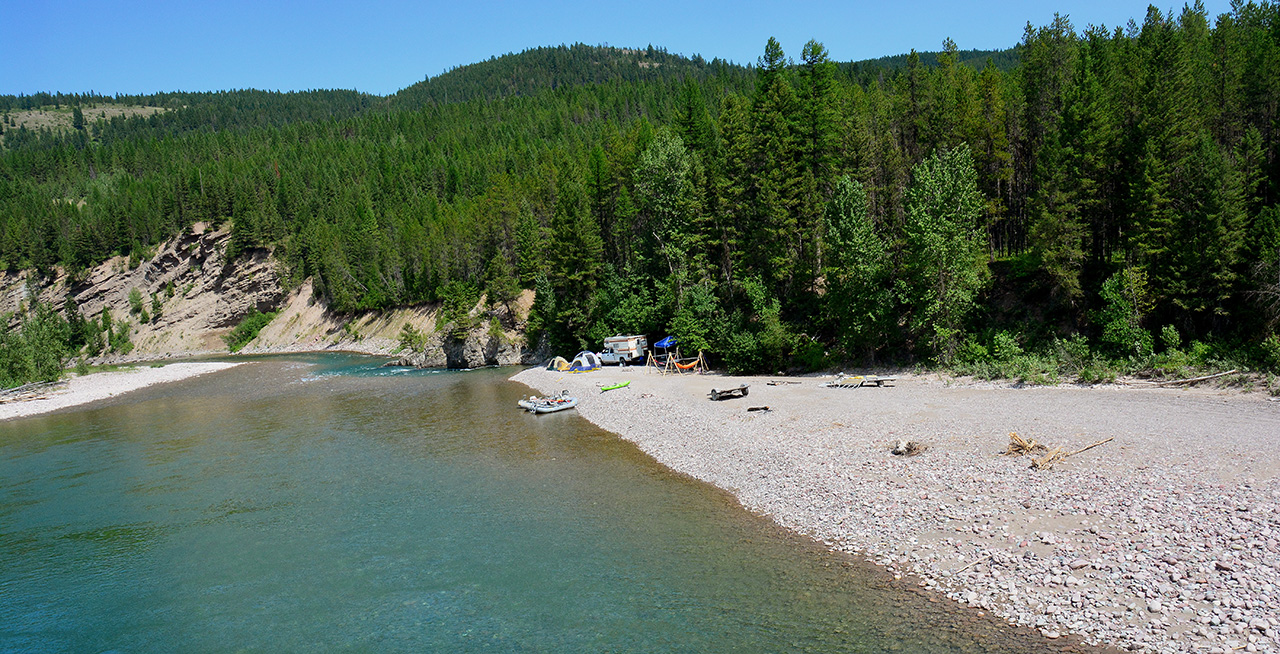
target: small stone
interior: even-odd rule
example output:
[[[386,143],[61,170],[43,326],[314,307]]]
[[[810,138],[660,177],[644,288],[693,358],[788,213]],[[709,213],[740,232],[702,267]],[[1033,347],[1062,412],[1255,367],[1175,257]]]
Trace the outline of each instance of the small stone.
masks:
[[[1045,638],[1050,639],[1058,639],[1061,634],[1057,631],[1050,630],[1046,630],[1042,632]]]
[[[1068,566],[1073,570],[1077,570],[1089,566],[1090,564],[1086,559],[1079,558],[1072,561]]]
[[[1155,613],[1159,613],[1162,609],[1161,601],[1152,599],[1147,602],[1147,608],[1148,612]]]

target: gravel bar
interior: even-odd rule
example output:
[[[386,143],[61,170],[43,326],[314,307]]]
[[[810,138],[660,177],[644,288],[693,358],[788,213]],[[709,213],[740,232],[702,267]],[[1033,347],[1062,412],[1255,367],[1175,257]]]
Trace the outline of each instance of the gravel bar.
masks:
[[[1090,643],[1150,652],[1280,652],[1280,405],[1257,393],[1218,390],[1064,386],[1031,388],[953,382],[929,376],[904,375],[889,387],[823,388],[823,377],[786,378],[788,384],[769,385],[770,379],[697,375],[660,375],[643,368],[615,368],[575,375],[534,368],[512,378],[545,394],[566,390],[580,398],[577,409],[586,419],[632,442],[666,466],[734,493],[744,507],[838,550],[859,555],[954,600],[1039,630],[1051,639],[1072,632]],[[1004,456],[1011,432],[1072,453],[1109,437],[1114,440],[1066,458],[1047,470],[1031,469],[1032,456]],[[709,392],[750,383],[749,396],[712,402]],[[927,448],[915,457],[889,453],[899,440],[915,440]],[[627,380],[630,387],[602,393],[598,387]]]
[[[97,372],[82,376],[76,375],[71,377],[65,386],[40,397],[0,405],[0,421],[42,414],[105,399],[157,384],[173,382],[237,366],[240,362],[179,362],[147,367],[130,368],[109,372]]]

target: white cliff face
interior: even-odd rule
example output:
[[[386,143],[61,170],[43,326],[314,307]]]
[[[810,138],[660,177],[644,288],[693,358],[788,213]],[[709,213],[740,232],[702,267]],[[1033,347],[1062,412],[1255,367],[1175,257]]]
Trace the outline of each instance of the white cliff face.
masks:
[[[225,254],[231,236],[227,228],[215,230],[200,224],[157,247],[155,255],[131,267],[127,257],[115,257],[73,279],[61,270],[51,278],[35,281],[28,272],[13,274],[0,272],[0,315],[13,312],[28,304],[33,286],[41,300],[61,310],[69,293],[85,318],[98,318],[105,306],[114,321],[129,321],[133,348],[128,354],[105,354],[94,361],[105,363],[227,352],[223,339],[251,310],[280,313],[242,353],[337,350],[405,356],[405,365],[464,368],[522,363],[534,356],[524,345],[523,332],[533,297],[530,290],[509,305],[486,309],[482,301],[472,312],[481,324],[463,339],[449,339],[436,330],[437,306],[419,306],[341,315],[330,311],[307,279],[293,289],[285,288],[283,267],[266,248],[241,252],[229,266]],[[421,352],[403,350],[399,338],[406,323],[427,336]],[[149,321],[143,324],[141,312],[133,313],[129,297],[136,288]]]
[[[105,307],[114,321],[129,321],[133,350],[127,355],[104,355],[100,360],[141,359],[172,355],[214,352],[227,349],[221,338],[254,308],[264,312],[278,306],[285,295],[276,263],[267,250],[257,249],[241,254],[231,267],[226,265],[226,249],[230,236],[228,229],[214,230],[197,223],[193,228],[157,247],[155,255],[132,266],[126,257],[115,257],[73,278],[61,271],[39,284],[39,299],[61,310],[69,294],[86,318],[99,318]],[[29,295],[30,272],[0,275],[0,312],[16,311]],[[142,312],[131,311],[130,294],[137,289],[148,320],[144,324]]]

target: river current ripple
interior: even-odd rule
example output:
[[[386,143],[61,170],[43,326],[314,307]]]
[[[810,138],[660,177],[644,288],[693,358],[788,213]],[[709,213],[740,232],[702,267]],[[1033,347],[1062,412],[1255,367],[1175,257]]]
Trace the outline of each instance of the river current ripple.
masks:
[[[0,652],[335,651],[403,652],[1038,652],[1052,646],[1042,639],[918,593],[865,564],[827,552],[745,511],[727,494],[667,470],[629,444],[569,412],[535,417],[514,407],[527,388],[508,381],[511,369],[446,372],[379,368],[382,360],[346,355],[294,355],[265,358],[230,370],[145,390],[77,410],[0,423]]]

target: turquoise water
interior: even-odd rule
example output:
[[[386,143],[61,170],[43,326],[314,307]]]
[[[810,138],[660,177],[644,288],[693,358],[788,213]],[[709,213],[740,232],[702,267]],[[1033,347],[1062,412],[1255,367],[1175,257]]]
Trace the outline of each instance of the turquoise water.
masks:
[[[141,391],[83,410],[0,423],[0,652],[337,652],[880,652],[1045,651],[1051,643],[920,595],[862,564],[830,554],[745,512],[722,492],[667,471],[630,445],[568,412],[535,417],[514,408],[528,388],[506,381],[512,369],[447,372],[376,368],[380,361],[341,354],[267,358],[232,370]]]

